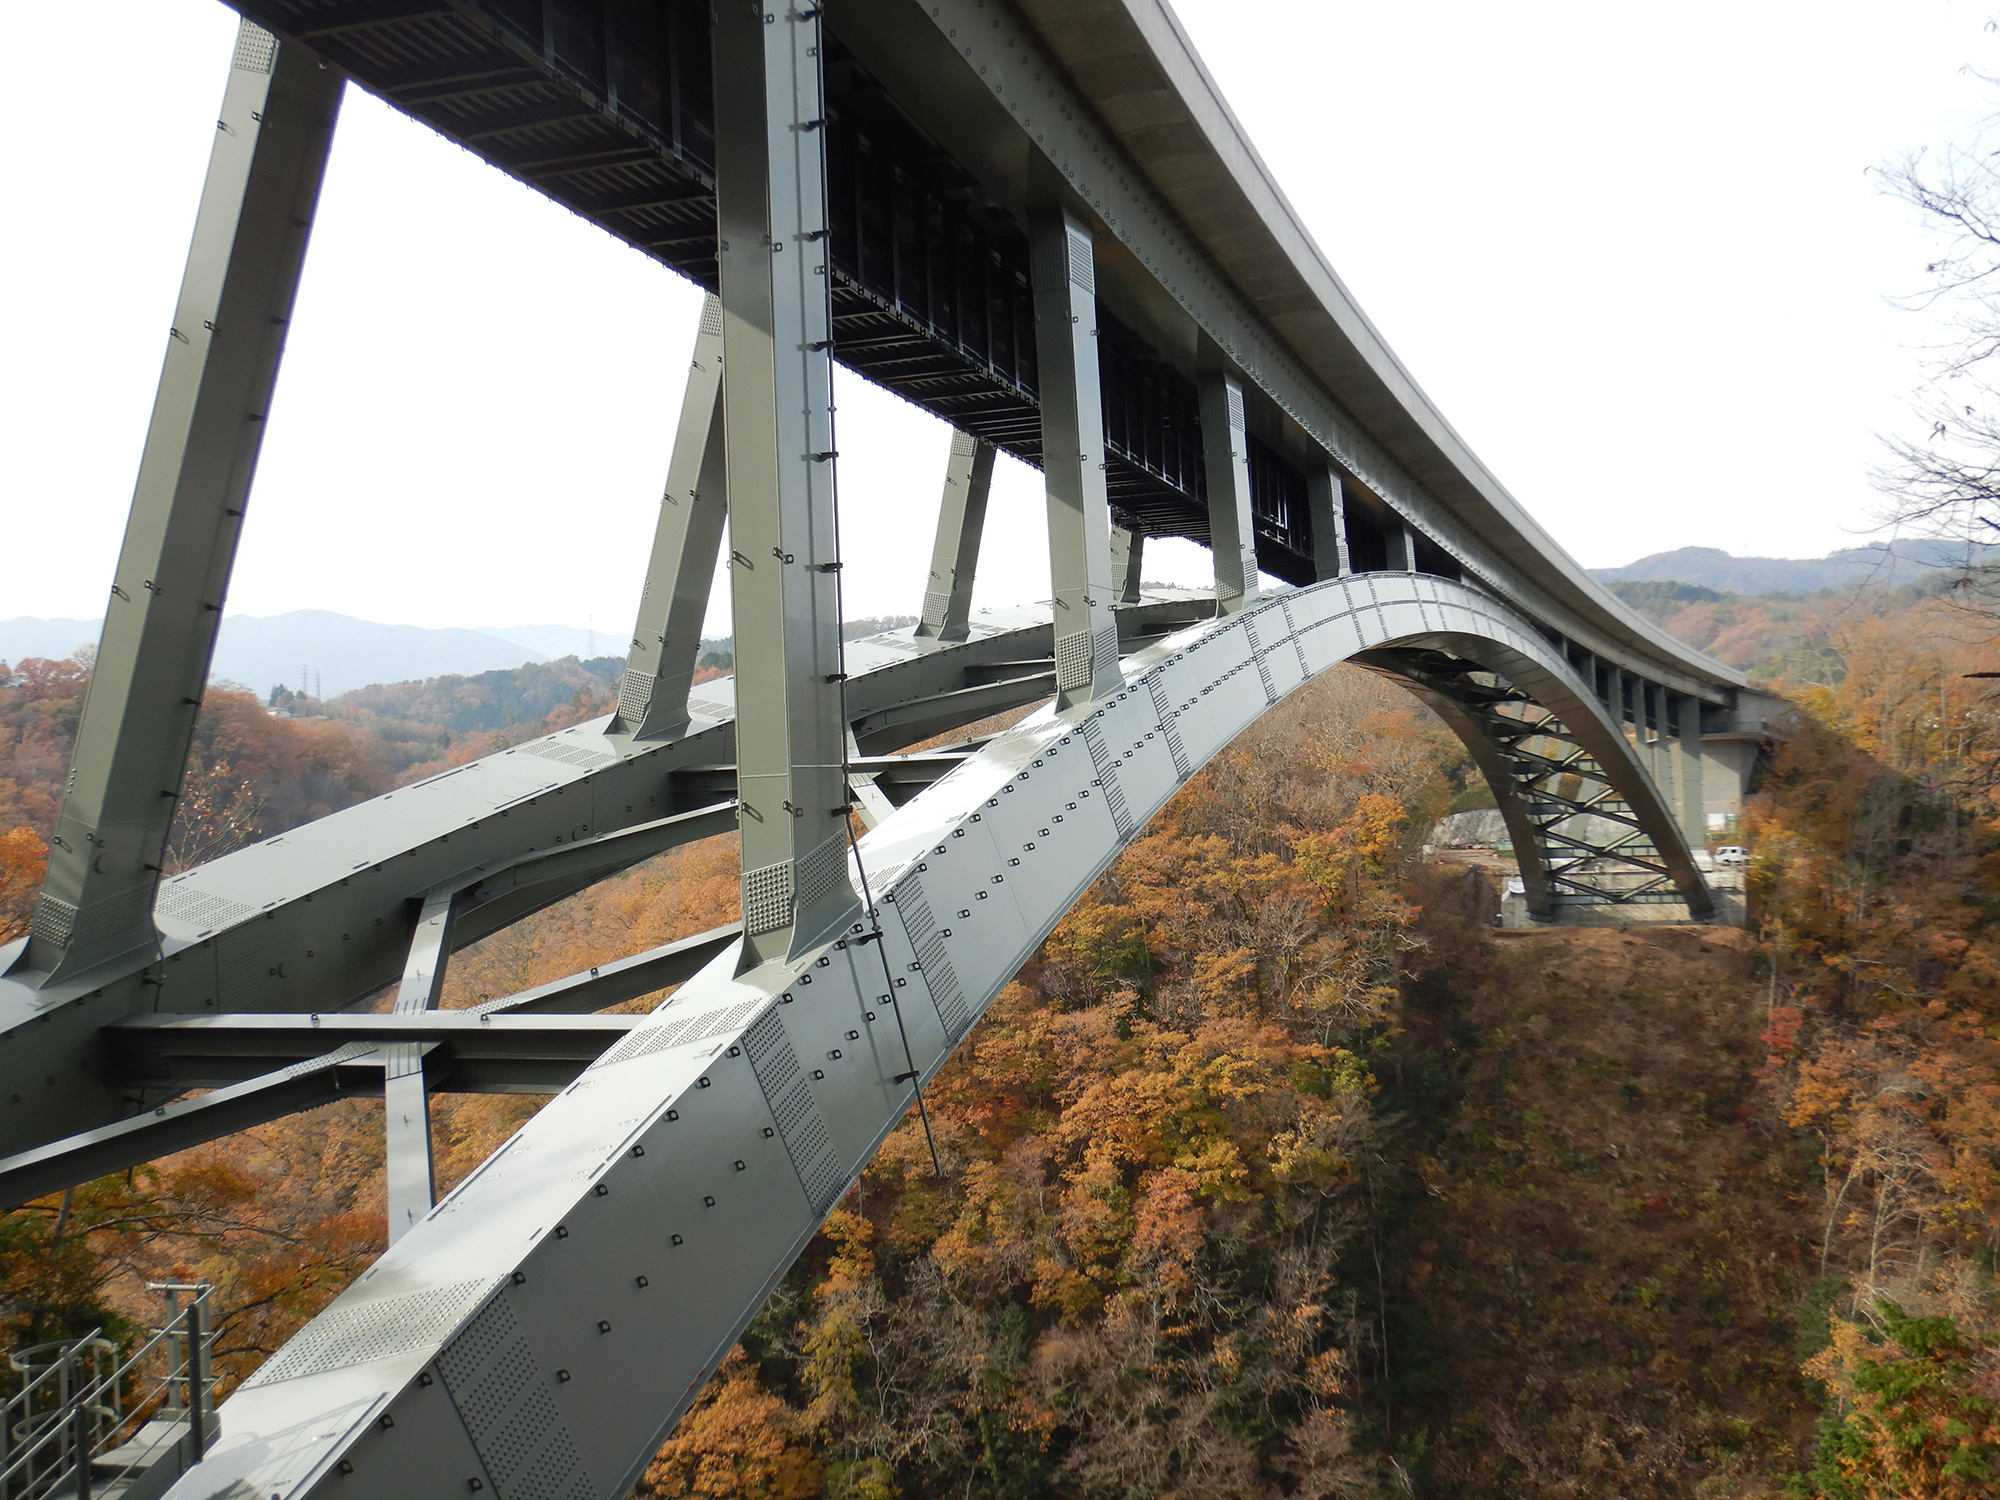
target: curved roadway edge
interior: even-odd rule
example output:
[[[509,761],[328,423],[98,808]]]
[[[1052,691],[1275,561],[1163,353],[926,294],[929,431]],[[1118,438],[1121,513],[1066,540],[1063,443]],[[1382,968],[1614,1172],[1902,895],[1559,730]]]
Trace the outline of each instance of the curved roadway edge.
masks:
[[[1157,0],[870,0],[835,17],[877,71],[899,71],[887,47],[869,45],[864,13],[879,13],[878,34],[907,50],[919,16],[930,23],[1019,128],[1053,159],[1110,230],[1288,415],[1475,572],[1485,573],[1538,614],[1530,589],[1575,621],[1566,631],[1593,650],[1654,679],[1678,673],[1708,687],[1744,687],[1743,675],[1665,635],[1600,586],[1537,524],[1459,437],[1365,316],[1312,239],[1218,91],[1170,7]],[[1084,111],[1046,108],[1032,53],[1049,54]],[[994,121],[962,126],[959,154],[995,175]],[[1299,377],[1332,398],[1338,413],[1315,412]],[[924,124],[949,135],[952,105],[940,102]],[[1230,328],[1224,302],[1239,302],[1256,326]],[[898,96],[924,97],[925,80],[898,75]],[[1397,480],[1411,482],[1436,505],[1423,507]],[[1145,182],[1130,184],[1120,169],[1127,160]],[[1182,238],[1154,205],[1183,225],[1192,242]]]
[[[170,1491],[174,1500],[291,1500],[298,1496],[434,1497],[490,1489],[500,1497],[621,1497],[817,1227],[911,1103],[910,1073],[932,1076],[1047,932],[1185,780],[1293,688],[1366,650],[1450,639],[1473,641],[1582,695],[1568,668],[1526,623],[1458,584],[1415,575],[1361,575],[1280,596],[1243,615],[1190,627],[1125,662],[1125,689],[1096,706],[1058,716],[1046,708],[980,751],[880,825],[858,846],[880,908],[880,939],[860,927],[804,960],[734,976],[735,951],[724,953],[536,1116],[258,1372],[223,1408],[221,1442]]]

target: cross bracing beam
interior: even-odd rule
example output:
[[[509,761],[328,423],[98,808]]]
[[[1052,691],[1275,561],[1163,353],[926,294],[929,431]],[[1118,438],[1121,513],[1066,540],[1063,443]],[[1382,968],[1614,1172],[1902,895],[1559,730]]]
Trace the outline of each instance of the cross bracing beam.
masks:
[[[1521,794],[1532,810],[1555,809],[1556,818],[1578,815],[1586,815],[1606,822],[1626,824],[1636,830],[1641,828],[1638,820],[1622,809],[1622,805],[1612,806],[1617,800],[1608,785],[1595,798],[1583,799],[1567,797],[1541,786],[1538,779],[1523,783]]]
[[[381,1095],[383,1079],[382,1058],[374,1049],[356,1043],[291,1067],[190,1098],[157,1105],[71,1135],[48,1140],[0,1160],[0,1206],[12,1207],[53,1192],[338,1100]]]
[[[1052,661],[1047,670],[990,681],[887,706],[856,718],[852,724],[857,743],[864,753],[873,753],[889,745],[927,738],[954,727],[1054,696],[1058,684]]]
[[[571,1084],[584,1068],[640,1024],[639,1016],[501,1015],[486,1008],[418,1016],[397,1014],[134,1016],[104,1029],[103,1040],[111,1073],[133,1090],[175,1097],[199,1088],[212,1091],[0,1160],[0,1203],[8,1206],[270,1121],[345,1098],[386,1097],[413,1055],[428,1092],[555,1094]]]
[[[604,1009],[684,982],[741,937],[741,923],[732,923],[526,990],[517,995],[486,1002],[472,1009],[490,1015],[581,1013]]]
[[[1651,781],[1650,770],[1595,691],[1564,655],[1561,679],[1547,679],[1535,667],[1509,663],[1475,643],[1369,656],[1368,665],[1401,678],[1424,697],[1466,745],[1492,789],[1515,848],[1532,914],[1553,921],[1558,906],[1580,900],[1624,905],[1639,900],[1684,901],[1697,920],[1712,911],[1711,900],[1682,841],[1671,799]],[[1531,747],[1553,743],[1570,751],[1558,762]]]
[[[451,1092],[553,1092],[571,1082],[579,1068],[632,1025],[631,1017],[607,1018],[569,1033],[507,1025],[474,1033],[472,1051],[458,1045],[440,1059],[435,1048],[483,1021],[578,1015],[615,1005],[682,983],[740,940],[741,923],[733,923],[478,1006],[421,1019],[363,1014],[295,1016],[142,1016],[115,1023],[104,1033],[114,1059],[131,1056],[118,1040],[123,1029],[165,1025],[181,1032],[208,1022],[211,1037],[254,1034],[279,1041],[281,1056],[302,1055],[276,1071],[244,1077],[239,1067],[223,1078],[126,1074],[122,1081],[136,1091],[172,1095],[192,1086],[218,1089],[198,1099],[157,1107],[132,1119],[52,1142],[0,1162],[0,1203],[11,1204],[341,1098],[382,1095],[385,1057],[380,1043],[401,1043],[423,1049],[429,1088]],[[341,1044],[322,1056],[308,1035]]]
[[[175,1093],[224,1087],[301,1064],[346,1046],[423,1048],[424,1070],[433,1091],[476,1093],[556,1093],[644,1019],[632,1016],[513,1014],[482,1009],[423,1013],[183,1016],[167,1014],[130,1017],[105,1030],[113,1072],[130,1087]]]
[[[435,1172],[429,1112],[430,1087],[426,1075],[427,1043],[398,1040],[377,1044],[384,1068],[383,1103],[388,1234],[391,1242],[428,1212],[435,1202]],[[400,1017],[419,1016],[436,1008],[441,996],[460,896],[460,881],[442,883],[427,893],[417,916],[392,1010]],[[186,1086],[169,1080],[164,1091],[175,1094]]]
[[[451,945],[459,948],[680,840],[727,831],[734,816],[719,805],[680,820],[670,782],[676,769],[734,763],[733,683],[724,679],[693,690],[691,723],[677,734],[643,742],[615,731],[609,719],[581,725],[476,761],[163,880],[153,913],[158,945],[51,984],[23,972],[23,943],[0,948],[0,1152],[18,1152],[158,1103],[102,1076],[96,1040],[100,1026],[134,1012],[338,1011],[400,979],[425,895],[454,881],[466,893],[453,919]],[[847,706],[866,751],[885,751],[1051,695],[1053,680],[966,688],[968,671],[1051,655],[1048,609],[975,612],[967,641],[931,651],[904,637],[848,644]],[[1120,613],[1120,626],[1143,632],[1203,613],[1210,601],[1193,593],[1164,596]]]
[[[869,777],[897,807],[914,798],[917,794],[958,767],[967,758],[964,752],[930,752],[905,755],[853,756],[847,762],[848,774]],[[735,765],[692,767],[672,773],[672,786],[675,802],[702,803],[733,790],[737,773]]]
[[[1678,899],[1663,876],[1647,879],[1641,884],[1628,888],[1608,887],[1602,878],[1584,881],[1564,875],[1552,875],[1552,883],[1560,887],[1555,898],[1558,905],[1628,905],[1667,904]]]
[[[855,853],[878,895],[878,911],[790,963],[742,973],[727,949],[579,1077],[230,1400],[217,1449],[172,1492],[180,1500],[249,1494],[427,1496],[469,1490],[622,1495],[798,1250],[912,1100],[903,1036],[918,1075],[929,1078],[1066,908],[1187,778],[1287,693],[1336,662],[1357,659],[1416,681],[1437,652],[1480,661],[1557,713],[1623,783],[1636,772],[1571,669],[1531,627],[1484,593],[1425,575],[1406,575],[1397,595],[1354,577],[1283,595],[1228,618],[1197,623],[1123,661],[1118,690],[1066,713],[1046,707],[985,745],[862,838]],[[1701,889],[1685,853],[1667,860]]]

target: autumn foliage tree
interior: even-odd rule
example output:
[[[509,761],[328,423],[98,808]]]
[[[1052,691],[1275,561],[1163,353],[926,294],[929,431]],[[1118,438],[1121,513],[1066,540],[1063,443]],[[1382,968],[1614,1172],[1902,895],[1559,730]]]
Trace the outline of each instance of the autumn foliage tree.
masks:
[[[1745,822],[1759,849],[1751,887],[1769,944],[1771,1078],[1787,1120],[1817,1141],[1826,1173],[1820,1265],[1849,1287],[1811,1370],[1827,1384],[1834,1409],[1809,1489],[1827,1499],[1987,1493],[2000,1478],[2000,1449],[1980,1446],[1979,1403],[1993,1400],[2000,1361],[2000,1309],[1989,1286],[2000,1216],[2000,815],[1995,802],[2000,716],[1981,669],[1986,644],[1961,615],[1933,606],[1851,628],[1841,641],[1849,669],[1841,683],[1798,691],[1801,716]]]
[[[1950,1317],[1913,1317],[1891,1299],[1881,1298],[1872,1309],[1872,1327],[1840,1319],[1833,1324],[1831,1345],[1811,1362],[1810,1369],[1826,1381],[1841,1403],[1840,1413],[1824,1423],[1811,1479],[1827,1500],[1934,1500],[1990,1494],[2000,1462],[2000,1373]]]
[[[201,1279],[216,1285],[217,1370],[227,1384],[248,1374],[368,1265],[383,1246],[380,1107],[359,1101],[337,1104],[47,1198],[0,1217],[0,1321],[13,1345],[106,1328],[119,1336],[159,1316],[147,1281]],[[248,692],[213,685],[198,717],[166,859],[169,870],[189,867],[373,796],[423,768],[406,765],[363,717],[273,715]],[[452,973],[446,1001],[463,1005],[587,967],[603,956],[601,928],[626,932],[639,947],[728,921],[735,913],[734,855],[712,843],[668,857],[505,932],[462,956]],[[24,933],[40,880],[91,671],[86,652],[79,661],[23,661],[0,677],[0,942]],[[435,1107],[439,1175],[449,1184],[472,1169],[533,1111],[529,1098],[444,1098]],[[507,742],[590,716],[598,698],[564,679],[565,698],[547,718],[495,731]]]
[[[1040,1495],[1367,1496],[1392,1493],[1388,1471],[1355,1442],[1356,1365],[1369,1334],[1341,1265],[1369,1217],[1364,1167],[1377,1138],[1370,1056],[1386,1026],[1399,964],[1418,941],[1402,873],[1413,844],[1458,791],[1464,765],[1439,727],[1395,689],[1356,672],[1332,674],[1267,718],[1194,780],[1062,921],[927,1093],[943,1177],[917,1124],[901,1126],[745,1336],[741,1362],[726,1366],[645,1479],[651,1497]]]

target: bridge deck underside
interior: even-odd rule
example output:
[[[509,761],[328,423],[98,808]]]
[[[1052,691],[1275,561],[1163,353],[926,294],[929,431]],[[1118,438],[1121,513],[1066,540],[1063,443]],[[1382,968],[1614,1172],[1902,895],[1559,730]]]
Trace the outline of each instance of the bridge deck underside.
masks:
[[[710,291],[718,289],[708,0],[496,0],[382,5],[372,0],[243,0],[237,8],[268,29],[313,48],[361,85],[493,165]],[[1035,466],[1041,443],[1027,232],[906,115],[859,61],[835,45],[826,62],[834,356],[851,370]],[[1187,374],[1109,312],[1100,311],[1109,490],[1116,520],[1141,534],[1209,540],[1196,391]],[[1304,473],[1254,434],[1249,455],[1260,567],[1296,585],[1315,579]]]

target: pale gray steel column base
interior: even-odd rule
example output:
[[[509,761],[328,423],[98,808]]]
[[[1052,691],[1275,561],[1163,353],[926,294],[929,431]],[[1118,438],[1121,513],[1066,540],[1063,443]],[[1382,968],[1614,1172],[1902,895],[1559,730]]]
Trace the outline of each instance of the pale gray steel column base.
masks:
[[[626,670],[621,680],[615,727],[640,739],[657,739],[685,727],[689,721],[688,699],[727,514],[726,465],[720,414],[722,375],[722,318],[719,300],[710,294],[704,304]]]
[[[951,643],[967,640],[977,565],[997,450],[990,444],[962,431],[954,430],[922,613],[912,635],[918,640]]]
[[[1140,602],[1145,535],[1116,525],[1111,529],[1110,549],[1112,578],[1119,604],[1129,606]]]
[[[922,1075],[932,1075],[1068,907],[1188,777],[1284,696],[1327,667],[1373,649],[1474,641],[1584,714],[1595,700],[1534,628],[1479,592],[1431,577],[1331,581],[1175,634],[1124,664],[1123,685],[1097,704],[1062,714],[1046,709],[986,746],[863,838],[860,849],[881,906],[884,941],[855,944],[859,931],[790,962],[736,974],[727,951],[532,1120],[230,1399],[216,1452],[175,1487],[177,1500],[235,1495],[429,1497],[467,1492],[473,1478],[500,1496],[622,1497],[777,1280],[910,1102],[897,1011]],[[1601,743],[1612,737],[1601,716],[1588,731]]]
[[[1218,613],[1235,614],[1255,603],[1259,590],[1252,502],[1247,457],[1247,422],[1242,385],[1233,372],[1211,371],[1201,375],[1199,398],[1208,511]]]

